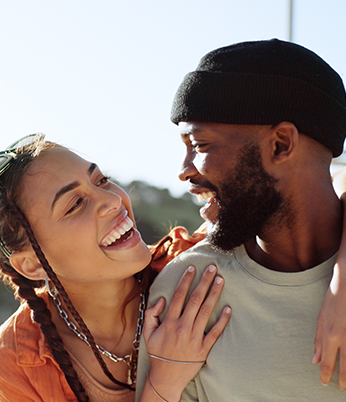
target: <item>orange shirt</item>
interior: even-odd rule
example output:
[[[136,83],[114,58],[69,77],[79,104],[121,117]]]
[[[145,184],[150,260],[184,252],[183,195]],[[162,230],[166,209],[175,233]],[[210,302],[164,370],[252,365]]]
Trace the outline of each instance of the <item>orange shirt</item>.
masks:
[[[76,397],[70,388],[62,371],[54,359],[51,351],[45,341],[39,325],[32,320],[30,307],[25,302],[0,328],[0,402],[78,402]],[[79,363],[72,354],[71,358],[76,371],[88,395],[91,402],[135,402],[135,392],[127,389],[117,390],[108,389],[97,382]],[[48,294],[41,294],[47,303]]]
[[[0,328],[0,402],[77,402],[77,398],[71,390],[61,369],[54,359],[51,350],[45,342],[44,336],[39,325],[32,320],[30,307],[25,302]],[[167,240],[159,247],[151,247],[155,254],[151,265],[155,270],[159,271],[172,259],[204,238],[204,228],[200,229],[190,237],[184,227],[175,227],[169,234]],[[134,392],[129,390],[108,390],[92,380],[86,371],[79,367],[78,362],[71,356],[80,379],[89,395],[91,401],[129,402],[134,400]],[[40,294],[48,306],[48,294]]]
[[[190,236],[186,228],[178,226],[174,228],[170,231],[166,237],[167,239],[162,245],[156,246],[149,246],[152,252],[153,256],[153,260],[151,263],[151,267],[155,270],[159,272],[171,261],[184,251],[190,248],[205,238],[206,230],[206,223],[204,223]]]
[[[32,320],[31,315],[31,310],[25,302],[0,328],[0,401],[3,402],[33,402],[62,402],[66,401],[73,402],[77,402],[77,398],[70,388],[61,369],[55,361],[49,348],[45,341],[39,325]],[[42,296],[47,300],[47,295]]]

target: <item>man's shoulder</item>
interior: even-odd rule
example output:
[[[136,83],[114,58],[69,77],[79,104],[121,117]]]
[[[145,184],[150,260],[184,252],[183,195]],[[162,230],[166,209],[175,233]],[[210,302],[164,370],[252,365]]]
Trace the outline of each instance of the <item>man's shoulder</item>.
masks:
[[[217,260],[219,253],[213,250],[210,245],[206,239],[201,241],[189,249],[183,252],[169,263],[163,269],[157,278],[163,280],[163,278],[172,277],[179,275],[181,276],[183,272],[187,269],[189,265],[194,265],[197,269],[197,270],[210,260]]]
[[[196,269],[196,275],[194,281],[193,287],[195,286],[205,270],[210,264],[216,265],[219,272],[229,268],[235,260],[234,254],[226,255],[212,249],[211,246],[207,240],[202,240],[197,244],[181,254],[168,264],[160,273],[155,280],[150,291],[151,297],[150,297],[152,305],[160,296],[164,296],[169,301],[179,281],[183,274],[189,266],[194,266]]]

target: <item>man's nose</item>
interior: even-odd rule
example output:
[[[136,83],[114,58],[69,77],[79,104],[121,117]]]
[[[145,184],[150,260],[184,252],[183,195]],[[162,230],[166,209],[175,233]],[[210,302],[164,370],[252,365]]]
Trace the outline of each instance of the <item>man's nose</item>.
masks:
[[[197,174],[198,174],[198,171],[195,166],[193,162],[193,158],[191,156],[187,155],[181,167],[181,170],[179,174],[179,179],[182,181],[186,181]]]

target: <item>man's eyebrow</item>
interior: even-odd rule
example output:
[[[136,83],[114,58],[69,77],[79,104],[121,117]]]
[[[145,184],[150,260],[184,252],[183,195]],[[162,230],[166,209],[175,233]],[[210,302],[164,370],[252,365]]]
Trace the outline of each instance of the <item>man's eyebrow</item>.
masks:
[[[66,193],[73,190],[74,189],[80,185],[80,183],[79,181],[75,181],[61,188],[55,195],[54,199],[52,203],[51,210],[53,210],[54,206],[60,197]],[[88,175],[91,176],[91,175],[96,168],[98,166],[94,163],[91,163],[87,171]]]
[[[187,135],[196,134],[200,132],[205,131],[201,128],[197,127],[188,127],[187,130],[186,128],[182,134],[183,135]]]

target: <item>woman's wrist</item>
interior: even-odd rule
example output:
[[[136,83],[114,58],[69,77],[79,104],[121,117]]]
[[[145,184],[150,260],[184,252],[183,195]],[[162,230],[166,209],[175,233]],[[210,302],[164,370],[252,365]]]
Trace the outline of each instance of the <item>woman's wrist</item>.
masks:
[[[149,371],[147,378],[147,383],[152,393],[156,396],[158,400],[165,402],[180,402],[181,398],[181,392],[177,393],[177,387],[174,385],[169,386],[164,384],[163,385],[163,381],[158,381],[152,380],[151,376]]]

